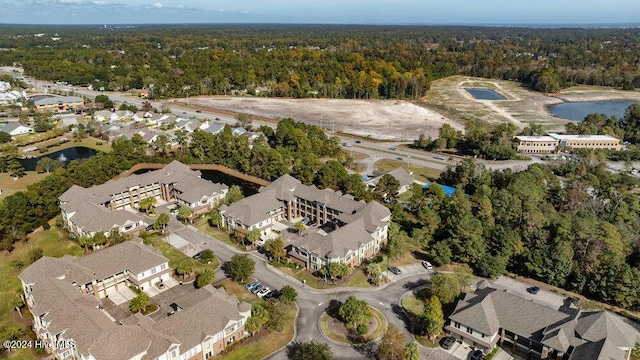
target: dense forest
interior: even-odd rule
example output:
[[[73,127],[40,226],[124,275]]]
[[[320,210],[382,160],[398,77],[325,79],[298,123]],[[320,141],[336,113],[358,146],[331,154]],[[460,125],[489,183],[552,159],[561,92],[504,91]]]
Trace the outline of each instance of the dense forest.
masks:
[[[0,26],[0,65],[23,65],[26,74],[42,79],[63,81],[78,85],[93,84],[113,90],[139,89],[153,85],[153,96],[157,98],[231,93],[245,90],[252,94],[289,97],[369,98],[421,98],[429,88],[431,81],[455,74],[515,80],[542,92],[553,92],[575,84],[601,85],[632,89],[640,87],[640,28],[571,28],[551,29],[504,27],[355,26],[333,25],[296,26],[274,25],[174,25],[107,28],[74,26],[62,27]]]

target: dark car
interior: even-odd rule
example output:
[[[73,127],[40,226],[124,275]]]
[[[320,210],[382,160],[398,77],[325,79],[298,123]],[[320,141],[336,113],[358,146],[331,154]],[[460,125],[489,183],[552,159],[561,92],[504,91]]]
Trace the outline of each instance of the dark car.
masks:
[[[201,260],[202,258],[202,252],[199,252],[194,255],[191,257],[195,260]]]
[[[442,347],[447,350],[451,349],[456,340],[452,337],[448,337],[444,339],[442,343]]]
[[[484,356],[483,352],[480,350],[476,350],[469,354],[468,360],[483,360]]]
[[[534,295],[539,294],[537,293],[541,290],[540,289],[538,286],[535,286],[528,288],[527,291],[528,292]]]
[[[360,140],[356,140],[355,143],[357,144],[361,144],[361,141]]]
[[[202,113],[202,111],[200,110],[196,110],[196,113]]]
[[[392,273],[396,275],[400,275],[401,274],[401,270],[397,267],[391,266],[393,267],[389,267],[388,270]]]

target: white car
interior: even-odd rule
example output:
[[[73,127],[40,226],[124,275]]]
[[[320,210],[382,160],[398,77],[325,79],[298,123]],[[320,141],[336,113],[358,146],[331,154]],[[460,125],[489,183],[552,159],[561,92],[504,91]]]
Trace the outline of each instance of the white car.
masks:
[[[264,288],[256,293],[256,295],[260,298],[264,297],[265,296],[272,291],[271,290],[271,289],[267,287],[264,287]]]
[[[432,264],[430,262],[426,261],[422,261],[422,264],[424,268],[428,270],[432,270],[433,268]]]

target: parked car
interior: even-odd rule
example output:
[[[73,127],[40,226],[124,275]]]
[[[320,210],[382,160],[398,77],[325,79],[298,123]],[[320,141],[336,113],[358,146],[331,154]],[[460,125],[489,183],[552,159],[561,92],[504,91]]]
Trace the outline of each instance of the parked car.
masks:
[[[389,150],[394,151],[398,149],[395,147],[390,147]]]
[[[255,282],[250,283],[245,286],[245,289],[250,290],[248,291],[254,292],[254,290],[261,286],[263,286],[261,282],[257,281],[253,281]]]
[[[346,147],[352,147],[352,144],[350,143],[344,143],[343,145]]]
[[[402,273],[400,269],[398,267],[392,266],[387,269],[392,273],[396,275],[400,275]]]
[[[433,268],[432,264],[430,262],[426,261],[422,261],[422,264],[424,268],[428,270],[432,270]]]
[[[444,160],[446,159],[440,156],[434,156],[434,159],[440,160]]]
[[[186,112],[182,112],[183,115],[186,115],[188,113]]]
[[[306,217],[300,222],[304,225],[307,226],[310,222],[310,218]]]
[[[451,349],[451,348],[456,341],[455,338],[451,337],[447,337],[443,340],[442,345],[442,347],[447,350]]]
[[[191,257],[195,260],[201,260],[202,258],[202,252],[199,252],[194,255]]]
[[[472,352],[469,355],[468,359],[471,360],[483,360],[484,356],[483,352],[480,350],[476,350]]]
[[[398,160],[402,161],[403,159],[403,157],[396,157],[396,160]]]
[[[200,110],[196,110],[196,113],[202,113],[202,111]]]
[[[534,295],[538,294],[539,290],[540,292],[540,287],[536,286],[532,286],[534,287],[530,287],[527,289],[527,293],[528,292]]]
[[[271,289],[267,287],[263,287],[260,291],[256,292],[256,295],[261,298],[265,297],[265,296],[271,292]]]
[[[355,143],[357,144],[361,144],[361,141],[360,140],[356,140]]]

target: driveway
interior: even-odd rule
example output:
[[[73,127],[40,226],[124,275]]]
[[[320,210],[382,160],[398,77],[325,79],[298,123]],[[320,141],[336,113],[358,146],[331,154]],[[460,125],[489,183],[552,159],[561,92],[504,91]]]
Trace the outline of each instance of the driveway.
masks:
[[[506,276],[501,276],[491,282],[495,287],[506,290],[507,292],[515,294],[520,297],[547,306],[557,309],[563,306],[567,297],[542,289],[536,294],[532,294],[527,291],[532,285],[522,282]]]

